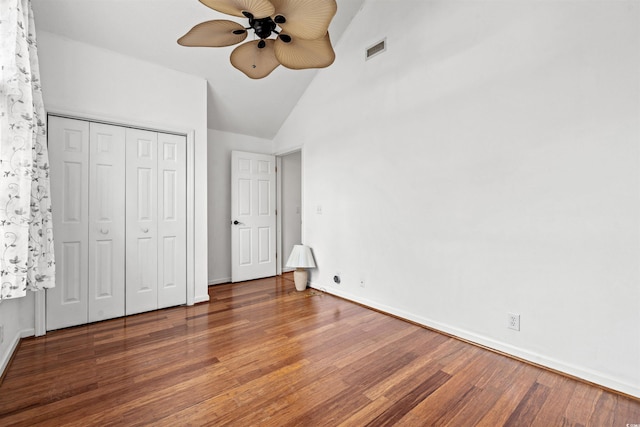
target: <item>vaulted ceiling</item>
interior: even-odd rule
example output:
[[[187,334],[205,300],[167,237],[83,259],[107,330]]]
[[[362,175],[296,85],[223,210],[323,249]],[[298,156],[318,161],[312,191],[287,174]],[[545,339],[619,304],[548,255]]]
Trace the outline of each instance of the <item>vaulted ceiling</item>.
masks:
[[[229,63],[229,56],[235,47],[213,48],[190,48],[179,46],[175,41],[198,23],[214,19],[231,19],[246,25],[246,19],[232,17],[216,12],[195,0],[32,0],[37,31],[45,31],[154,63],[175,70],[202,77],[208,81],[208,128],[269,139],[273,138],[316,74],[323,70],[290,70],[281,66],[263,80],[252,80],[236,69]],[[334,47],[353,18],[357,14],[365,0],[338,0],[338,10],[329,30]]]

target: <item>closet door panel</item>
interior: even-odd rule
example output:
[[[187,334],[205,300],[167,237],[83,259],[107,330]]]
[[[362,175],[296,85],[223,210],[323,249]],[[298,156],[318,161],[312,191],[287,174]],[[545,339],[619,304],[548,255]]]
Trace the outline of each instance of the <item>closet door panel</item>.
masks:
[[[51,116],[48,121],[50,168],[51,166],[51,195],[56,261],[56,287],[46,290],[46,330],[52,330],[87,323],[88,313],[87,285],[88,279],[88,231],[87,227],[88,215],[89,124],[83,121]]]
[[[186,158],[186,137],[167,134],[158,134],[158,243],[158,264],[160,268],[158,272],[158,308],[186,304]]]
[[[158,251],[157,176],[158,150],[157,133],[134,129],[126,129],[126,136],[126,315],[157,309],[158,305],[158,262],[157,255]]]
[[[90,123],[90,161],[89,246],[89,284],[88,288],[89,322],[123,316],[125,312],[125,138],[125,128],[111,125]]]

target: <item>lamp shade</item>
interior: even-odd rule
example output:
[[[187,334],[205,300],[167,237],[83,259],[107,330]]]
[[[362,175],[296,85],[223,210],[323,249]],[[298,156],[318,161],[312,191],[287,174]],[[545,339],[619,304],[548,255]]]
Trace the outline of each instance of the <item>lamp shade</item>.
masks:
[[[288,260],[286,264],[287,267],[300,268],[312,268],[316,267],[314,259],[311,250],[308,246],[304,245],[294,245],[293,249]]]

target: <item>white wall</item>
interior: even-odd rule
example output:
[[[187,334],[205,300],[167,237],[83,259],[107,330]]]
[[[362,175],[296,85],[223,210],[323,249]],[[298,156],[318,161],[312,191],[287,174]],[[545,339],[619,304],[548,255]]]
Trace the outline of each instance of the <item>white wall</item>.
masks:
[[[639,146],[640,4],[636,1],[545,2],[533,1],[404,1],[402,9],[390,0],[368,0],[337,47],[337,62],[319,74],[274,141],[278,152],[304,144],[304,242],[312,246],[319,266],[312,274],[312,285],[454,334],[640,397],[640,229]],[[388,52],[364,62],[364,49],[387,36]],[[521,314],[521,332],[506,329],[507,311]],[[340,270],[343,284],[335,286],[330,277]],[[407,11],[415,18],[407,25]]]
[[[280,174],[282,185],[282,208],[281,212],[282,226],[282,253],[279,258],[282,267],[284,271],[290,271],[294,268],[286,268],[286,262],[293,247],[293,245],[302,243],[301,228],[301,208],[302,204],[301,183],[301,151],[296,152],[282,156]]]
[[[273,154],[273,145],[272,141],[255,137],[208,129],[209,139],[208,164],[209,165],[208,200],[209,221],[208,226],[208,250],[209,254],[208,267],[208,284],[217,284],[229,282],[231,278],[231,219],[230,215],[231,207],[231,151],[241,151],[268,154]]]
[[[9,361],[21,338],[34,335],[35,322],[34,303],[34,292],[28,292],[26,296],[22,298],[6,300],[0,301],[0,326],[4,326],[3,339],[0,345],[0,376],[2,375]]]
[[[159,130],[187,132],[195,131],[193,178],[196,184],[194,207],[196,233],[193,249],[195,264],[195,302],[208,300],[207,285],[207,125],[207,85],[204,79],[171,70],[116,53],[67,39],[45,32],[38,32],[38,48],[45,106],[49,112],[63,112],[90,118],[99,118],[117,123],[147,126]]]

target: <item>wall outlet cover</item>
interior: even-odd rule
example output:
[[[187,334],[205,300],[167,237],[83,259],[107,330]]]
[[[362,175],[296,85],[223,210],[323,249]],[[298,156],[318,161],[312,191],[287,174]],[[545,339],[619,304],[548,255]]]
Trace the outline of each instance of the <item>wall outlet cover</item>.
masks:
[[[507,313],[507,327],[514,330],[519,331],[520,329],[520,315],[518,314],[511,313]]]

